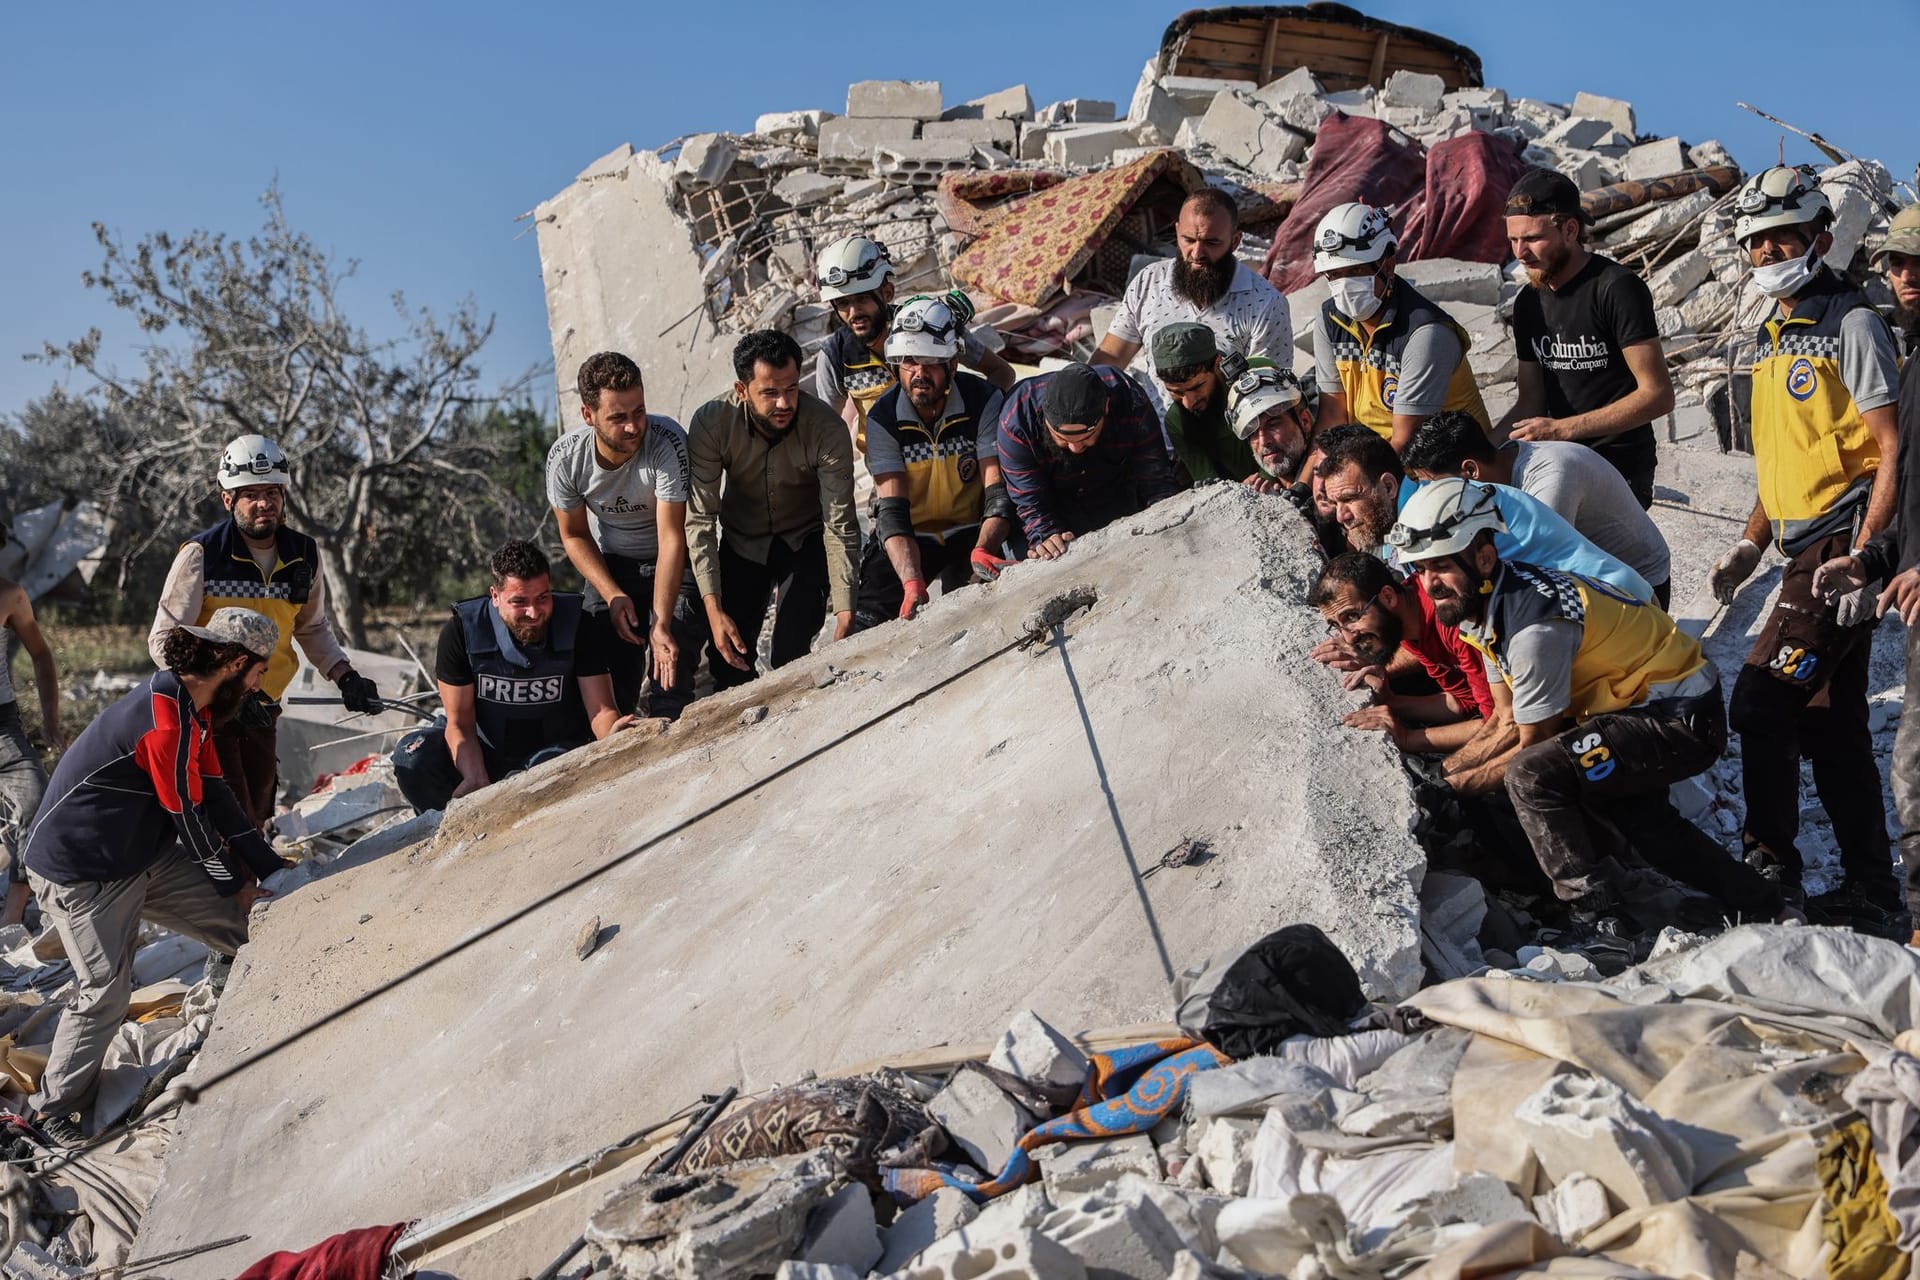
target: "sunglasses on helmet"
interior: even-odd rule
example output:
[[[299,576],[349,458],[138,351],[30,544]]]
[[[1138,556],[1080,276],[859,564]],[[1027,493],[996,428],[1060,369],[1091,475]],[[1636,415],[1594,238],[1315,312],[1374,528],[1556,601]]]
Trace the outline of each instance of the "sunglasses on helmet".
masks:
[[[1362,238],[1347,235],[1332,226],[1321,229],[1315,240],[1315,248],[1322,252],[1333,252],[1345,247],[1365,249],[1371,246],[1377,237],[1377,231]]]
[[[1387,544],[1398,549],[1406,549],[1417,543],[1438,541],[1467,520],[1491,512],[1498,514],[1495,491],[1491,485],[1473,486],[1473,497],[1430,527],[1422,530],[1397,521],[1387,533]]]

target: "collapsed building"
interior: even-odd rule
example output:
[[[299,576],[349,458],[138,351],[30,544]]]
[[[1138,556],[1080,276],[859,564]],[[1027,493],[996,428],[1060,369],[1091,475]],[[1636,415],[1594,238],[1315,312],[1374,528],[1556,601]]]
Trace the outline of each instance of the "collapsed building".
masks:
[[[393,823],[377,766],[300,805],[280,848],[298,858],[216,1002],[195,948],[155,935],[135,965],[141,996],[109,1062],[111,1142],[43,1171],[9,1214],[9,1277],[73,1276],[119,1264],[180,1278],[232,1276],[255,1258],[379,1223],[394,1274],[859,1277],[1565,1276],[1903,1274],[1920,1229],[1907,1189],[1920,1075],[1920,956],[1838,930],[1747,926],[1711,941],[1670,935],[1650,962],[1604,983],[1588,961],[1514,936],[1512,911],[1469,877],[1431,868],[1409,782],[1384,739],[1337,727],[1354,698],[1303,656],[1322,632],[1304,597],[1318,563],[1291,510],[1231,486],[1181,495],[1035,563],[713,698],[411,820]],[[1656,518],[1672,547],[1676,613],[1724,671],[1737,665],[1780,575],[1758,575],[1726,611],[1692,588],[1752,505],[1752,463],[1739,452],[1751,289],[1727,230],[1739,169],[1721,146],[1642,134],[1630,104],[1586,93],[1556,105],[1487,88],[1478,57],[1446,40],[1322,4],[1193,11],[1171,23],[1130,101],[1033,104],[1024,87],[949,105],[933,83],[861,82],[843,107],[762,116],[754,130],[610,152],[536,212],[559,383],[592,350],[625,349],[645,368],[651,408],[679,416],[728,385],[734,335],[779,326],[817,350],[832,320],[810,280],[816,249],[854,230],[887,243],[905,289],[966,287],[1007,358],[1025,366],[1090,352],[1132,270],[1165,252],[1179,199],[1203,182],[1232,192],[1247,230],[1240,253],[1292,296],[1304,370],[1316,292],[1302,247],[1320,210],[1362,194],[1394,206],[1411,277],[1469,328],[1475,372],[1497,413],[1515,377],[1497,204],[1520,164],[1558,167],[1582,186],[1600,248],[1649,275],[1683,403],[1665,427]],[[1352,1035],[1305,1015],[1273,1050],[1179,1075],[1195,983],[1278,930],[1317,926],[1353,967]],[[0,1090],[31,1092],[72,970],[43,940],[1,935]],[[1856,272],[1883,225],[1893,184],[1877,162],[1833,152],[1825,183],[1840,215],[1833,263]],[[1729,758],[1680,796],[1690,817],[1725,838],[1738,829],[1737,760]],[[1884,768],[1903,683],[1899,632],[1875,636],[1873,729]],[[1831,836],[1811,820],[1809,874],[1831,873]]]

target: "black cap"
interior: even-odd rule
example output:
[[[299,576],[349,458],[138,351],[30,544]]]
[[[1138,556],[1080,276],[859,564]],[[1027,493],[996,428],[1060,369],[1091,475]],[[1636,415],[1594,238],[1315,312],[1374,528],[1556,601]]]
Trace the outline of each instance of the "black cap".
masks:
[[[1043,413],[1048,424],[1057,428],[1070,426],[1091,427],[1103,421],[1108,408],[1109,392],[1107,385],[1093,368],[1086,364],[1074,363],[1065,366],[1048,375],[1043,394]]]
[[[1570,216],[1585,222],[1590,221],[1583,209],[1579,190],[1569,178],[1556,171],[1534,167],[1528,169],[1511,189],[1505,208],[1505,216]]]

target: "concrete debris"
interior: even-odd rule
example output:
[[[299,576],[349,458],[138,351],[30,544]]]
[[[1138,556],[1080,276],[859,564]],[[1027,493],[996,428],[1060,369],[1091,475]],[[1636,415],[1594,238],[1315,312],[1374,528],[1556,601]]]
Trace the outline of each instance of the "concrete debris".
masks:
[[[1162,1169],[1152,1141],[1145,1133],[1095,1141],[1049,1144],[1035,1149],[1031,1154],[1040,1167],[1048,1195],[1056,1203],[1065,1203],[1077,1195],[1092,1192],[1130,1173],[1156,1181],[1162,1178]]]
[[[1446,91],[1446,83],[1440,76],[1401,69],[1389,76],[1379,99],[1387,105],[1432,113],[1441,109]]]
[[[1536,1217],[1547,1230],[1568,1245],[1577,1245],[1588,1234],[1612,1218],[1613,1212],[1607,1187],[1597,1179],[1583,1172],[1576,1171],[1557,1183],[1546,1194],[1533,1198]]]
[[[1515,1121],[1547,1176],[1556,1183],[1581,1172],[1601,1182],[1620,1204],[1631,1209],[1676,1200],[1690,1193],[1694,1166],[1690,1147],[1656,1114],[1608,1079],[1583,1072],[1568,1072],[1553,1076],[1514,1110]]]
[[[864,1275],[881,1260],[884,1249],[876,1219],[872,1196],[864,1184],[849,1182],[813,1211],[808,1220],[805,1234],[799,1245],[798,1260],[806,1264],[845,1267],[856,1275]]]
[[[1085,1082],[1087,1070],[1087,1056],[1073,1041],[1047,1023],[1030,1009],[1016,1016],[993,1050],[988,1060],[990,1066],[1004,1072],[1061,1102],[1070,1101]]]
[[[979,1208],[963,1191],[943,1187],[914,1204],[899,1215],[882,1235],[883,1253],[874,1268],[883,1274],[897,1271],[940,1239],[964,1227],[979,1215]]]
[[[996,1236],[937,1257],[918,1259],[892,1276],[892,1280],[1087,1280],[1089,1273],[1085,1263],[1068,1247],[1030,1228]]]
[[[1576,94],[1569,110],[1572,116],[1594,118],[1605,121],[1613,128],[1628,138],[1636,137],[1638,132],[1634,110],[1631,104],[1623,100],[1597,95],[1582,91]]]
[[[1171,1272],[1174,1255],[1181,1251],[1184,1242],[1155,1203],[1141,1198],[1124,1204],[1095,1195],[1055,1211],[1039,1225],[1040,1233],[1060,1244],[1084,1263],[1089,1276],[1105,1280],[1161,1280]]]
[[[963,1066],[928,1104],[928,1113],[943,1126],[949,1137],[979,1169],[990,1175],[997,1174],[1005,1165],[1017,1141],[1035,1122],[1037,1118],[1006,1095],[986,1074],[973,1066]]]
[[[812,1214],[830,1198],[836,1175],[831,1157],[817,1153],[805,1156],[743,1162],[688,1176],[666,1174],[640,1179],[613,1193],[588,1221],[585,1236],[591,1254],[623,1276],[673,1277],[677,1280],[727,1280],[767,1274],[797,1254]]]
[[[1232,92],[1215,95],[1198,128],[1200,144],[1211,148],[1223,159],[1255,175],[1275,175],[1284,166],[1305,156],[1307,141],[1264,104],[1247,93]]]
[[[875,81],[858,82],[848,87],[846,115],[852,117],[902,118],[918,121],[938,120],[942,114],[941,86],[938,82],[922,81]]]

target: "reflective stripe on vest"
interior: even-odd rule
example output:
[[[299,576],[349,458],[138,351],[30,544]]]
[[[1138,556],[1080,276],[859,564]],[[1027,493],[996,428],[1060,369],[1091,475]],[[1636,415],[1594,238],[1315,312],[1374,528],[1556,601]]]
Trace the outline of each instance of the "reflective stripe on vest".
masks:
[[[591,740],[592,732],[573,672],[575,648],[583,614],[583,597],[576,593],[554,593],[546,643],[515,661],[503,648],[494,627],[500,618],[486,595],[461,601],[452,608],[462,625],[475,682],[476,731],[487,746],[499,751],[510,738],[509,729],[536,725],[542,744],[572,746]]]
[[[1370,331],[1339,313],[1330,299],[1322,305],[1322,321],[1348,408],[1348,420],[1366,425],[1384,439],[1391,440],[1393,405],[1402,373],[1402,360],[1407,340],[1418,330],[1434,323],[1447,325],[1461,345],[1461,359],[1450,377],[1443,409],[1468,413],[1489,432],[1492,424],[1466,356],[1472,343],[1465,329],[1405,281],[1397,277],[1388,304],[1392,309],[1389,319]]]
[[[203,625],[221,607],[246,607],[269,617],[279,629],[279,640],[260,683],[263,691],[277,701],[294,678],[299,663],[293,649],[295,619],[310,597],[318,559],[317,545],[311,537],[283,527],[276,538],[276,563],[271,574],[264,573],[231,517],[187,540],[201,547],[203,555],[203,601],[193,625]]]
[[[1854,309],[1870,306],[1865,297],[1824,270],[1796,300],[1792,317],[1776,315],[1761,326],[1757,339],[1759,354],[1752,372],[1752,442],[1760,496],[1779,544],[1797,543],[1822,526],[1822,520],[1862,476],[1878,469],[1880,450],[1840,375],[1841,325]]]

